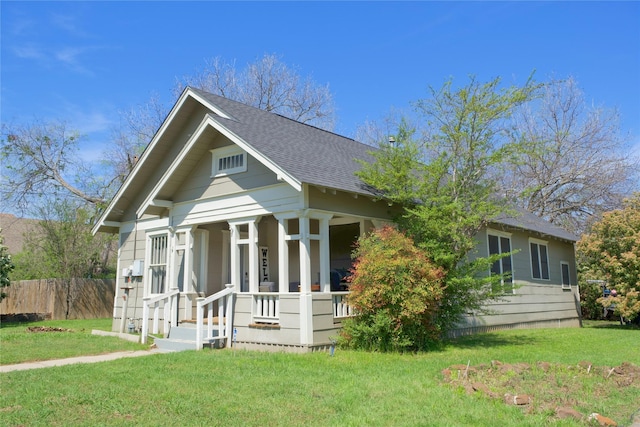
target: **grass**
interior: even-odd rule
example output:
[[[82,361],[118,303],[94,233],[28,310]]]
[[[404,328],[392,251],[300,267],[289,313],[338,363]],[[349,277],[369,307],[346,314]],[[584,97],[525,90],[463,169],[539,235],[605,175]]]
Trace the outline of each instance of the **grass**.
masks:
[[[148,348],[148,346],[144,346],[114,337],[105,337],[90,335],[93,329],[111,331],[112,319],[90,319],[88,320],[70,320],[16,323],[3,323],[0,327],[0,365],[37,361],[87,355],[93,355],[128,350],[138,350]],[[41,326],[65,329],[65,331],[55,332],[30,332],[28,328]]]
[[[448,343],[436,352],[409,355],[364,353],[337,350],[333,358],[325,353],[303,354],[265,353],[229,350],[172,353],[86,365],[76,365],[1,374],[0,425],[56,426],[93,425],[115,426],[148,425],[321,426],[547,426],[579,426],[581,421],[555,419],[549,412],[522,409],[478,393],[468,394],[463,388],[444,381],[442,370],[454,364],[490,364],[493,359],[512,364],[545,361],[556,365],[553,372],[564,372],[584,360],[599,366],[617,366],[627,361],[640,366],[640,330],[591,327],[579,329],[516,330],[466,337]],[[581,382],[587,390],[580,390],[581,411],[601,412],[625,425],[640,406],[640,386],[621,388],[594,377]],[[567,377],[556,375],[551,382],[533,372],[526,379],[538,384],[535,393],[555,391],[566,386]],[[611,389],[612,393],[591,393],[602,388]]]

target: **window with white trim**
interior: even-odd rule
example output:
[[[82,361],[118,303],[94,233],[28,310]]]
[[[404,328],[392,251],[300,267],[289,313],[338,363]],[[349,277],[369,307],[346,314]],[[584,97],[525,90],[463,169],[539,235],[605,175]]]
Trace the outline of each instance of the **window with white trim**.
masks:
[[[227,147],[211,150],[212,156],[212,177],[223,176],[247,171],[247,153],[235,145]]]
[[[561,261],[560,265],[561,265],[562,286],[563,290],[564,288],[569,289],[571,288],[570,271],[570,267],[568,262]]]
[[[149,250],[150,290],[150,294],[161,294],[165,292],[168,249],[168,234],[152,236],[149,239]]]
[[[530,246],[531,265],[532,271],[532,277],[536,279],[550,280],[549,274],[548,251],[547,242],[531,239],[529,240]]]
[[[503,276],[500,283],[502,289],[494,289],[494,291],[501,291],[505,293],[514,293],[512,274],[512,256],[509,254],[494,262],[491,267],[491,275],[501,275]],[[489,255],[503,254],[511,252],[511,240],[509,235],[502,233],[488,231],[488,236]]]

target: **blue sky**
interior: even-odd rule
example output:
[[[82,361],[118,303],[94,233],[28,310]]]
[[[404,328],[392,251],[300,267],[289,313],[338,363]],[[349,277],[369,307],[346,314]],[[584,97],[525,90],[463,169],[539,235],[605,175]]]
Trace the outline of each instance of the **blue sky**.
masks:
[[[328,83],[335,97],[337,116],[336,132],[351,136],[365,120],[383,117],[391,108],[406,109],[414,101],[427,96],[427,86],[439,87],[449,76],[463,84],[471,73],[483,82],[499,75],[506,84],[522,84],[533,70],[537,79],[574,76],[591,104],[620,109],[622,130],[632,136],[630,144],[640,148],[640,2],[202,2],[1,2],[1,116],[4,123],[28,122],[37,119],[62,119],[86,135],[94,153],[108,141],[110,127],[118,121],[118,112],[146,102],[154,92],[168,102],[177,78],[192,74],[208,59],[218,56],[241,67],[266,53],[279,55],[282,61],[322,84]]]

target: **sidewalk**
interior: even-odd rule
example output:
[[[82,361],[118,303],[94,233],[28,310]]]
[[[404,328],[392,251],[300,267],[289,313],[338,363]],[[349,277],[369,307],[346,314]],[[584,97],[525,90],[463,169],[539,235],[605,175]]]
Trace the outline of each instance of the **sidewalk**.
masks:
[[[0,366],[0,373],[43,368],[68,365],[72,364],[93,363],[108,361],[124,358],[144,356],[162,353],[154,348],[153,350],[126,351],[90,356],[84,356],[60,359],[22,363],[18,364]]]

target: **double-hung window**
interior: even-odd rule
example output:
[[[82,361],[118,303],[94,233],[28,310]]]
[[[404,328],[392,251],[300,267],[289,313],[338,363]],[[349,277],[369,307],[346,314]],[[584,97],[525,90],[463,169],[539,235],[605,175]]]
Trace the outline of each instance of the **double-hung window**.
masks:
[[[569,289],[571,288],[570,267],[569,263],[562,261],[560,262],[561,266],[562,284],[562,288],[565,289]]]
[[[532,277],[535,279],[549,280],[550,278],[549,274],[548,251],[547,243],[548,242],[534,239],[529,239],[530,247]]]
[[[500,282],[500,289],[493,289],[497,292],[513,293],[512,264],[511,254],[504,256],[493,263],[491,267],[491,274],[503,276]],[[489,255],[506,254],[511,252],[511,240],[509,235],[505,233],[488,230],[488,237]]]
[[[168,234],[151,236],[148,241],[149,245],[149,259],[150,281],[149,287],[150,294],[161,294],[165,292],[167,267],[168,247]]]

